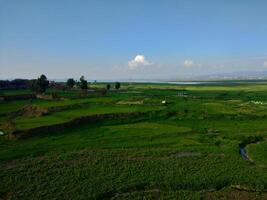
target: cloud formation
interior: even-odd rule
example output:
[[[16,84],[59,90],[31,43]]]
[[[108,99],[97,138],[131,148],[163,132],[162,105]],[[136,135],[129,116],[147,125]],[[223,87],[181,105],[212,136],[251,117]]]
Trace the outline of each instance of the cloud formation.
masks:
[[[189,67],[193,66],[193,61],[191,60],[185,60],[184,62],[184,66]]]
[[[267,67],[267,61],[264,61],[263,64],[264,67]]]
[[[134,70],[140,67],[151,65],[153,64],[147,60],[146,59],[144,55],[136,55],[134,59],[128,62],[128,66],[130,70]]]

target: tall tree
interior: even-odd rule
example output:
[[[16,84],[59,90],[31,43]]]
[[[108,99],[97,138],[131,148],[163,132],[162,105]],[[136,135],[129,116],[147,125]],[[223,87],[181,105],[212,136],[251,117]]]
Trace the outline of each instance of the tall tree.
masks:
[[[31,90],[37,93],[44,93],[49,86],[49,81],[48,81],[46,76],[42,74],[39,78],[35,79],[30,81],[29,86]]]
[[[118,90],[120,87],[120,83],[118,82],[115,83],[115,88]]]
[[[107,84],[106,87],[107,90],[110,90],[111,86],[110,84]]]
[[[48,81],[46,76],[42,74],[38,80],[38,83],[40,88],[40,92],[43,93],[45,92],[49,85],[49,81]]]
[[[84,90],[88,89],[88,85],[87,80],[85,80],[84,76],[81,76],[79,84],[79,87],[83,90]]]
[[[69,88],[73,88],[75,84],[75,80],[73,78],[69,78],[67,81],[67,85]]]

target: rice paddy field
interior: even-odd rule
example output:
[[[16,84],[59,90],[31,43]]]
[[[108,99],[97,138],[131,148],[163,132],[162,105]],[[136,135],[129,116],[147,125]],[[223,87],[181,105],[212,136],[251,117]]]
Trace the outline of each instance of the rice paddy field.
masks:
[[[157,84],[147,83],[123,83],[120,90],[111,90],[104,95],[97,91],[106,87],[104,83],[90,84],[96,90],[82,95],[76,90],[61,91],[48,89],[47,94],[56,93],[59,98],[50,100],[40,99],[15,100],[0,102],[0,182],[0,199],[163,199],[267,199],[267,83],[263,82],[236,83],[221,82],[195,85]],[[29,90],[0,90],[0,96],[31,94]]]

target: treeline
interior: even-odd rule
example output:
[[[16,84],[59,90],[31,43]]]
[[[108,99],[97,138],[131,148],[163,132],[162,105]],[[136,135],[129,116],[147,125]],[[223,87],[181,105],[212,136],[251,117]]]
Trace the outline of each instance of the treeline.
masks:
[[[45,75],[42,75],[36,79],[29,80],[27,79],[15,79],[11,81],[7,80],[0,80],[0,89],[24,89],[28,88],[35,92],[40,93],[44,93],[47,88],[48,88],[50,83],[47,79]]]
[[[88,85],[87,81],[84,78],[84,76],[81,76],[80,81],[76,81],[72,78],[69,78],[67,81],[67,86],[70,88],[74,88],[72,87],[76,86],[82,89],[88,89]],[[120,84],[119,82],[115,82],[114,88],[116,89],[120,89]],[[106,86],[106,90],[110,90],[112,87],[112,86],[109,82]]]
[[[43,93],[48,88],[50,83],[47,79],[45,75],[42,75],[36,79],[28,80],[30,79],[15,79],[10,81],[8,80],[0,80],[0,89],[24,89],[28,88],[38,93]]]
[[[77,86],[81,89],[84,90],[88,89],[88,84],[87,80],[85,80],[84,76],[81,76],[80,79],[80,81],[76,81],[72,78],[69,78],[67,81],[67,86],[70,88],[74,88],[72,87]]]
[[[72,78],[68,79],[66,84],[64,83],[58,83],[53,81],[49,81],[46,76],[42,74],[41,76],[36,79],[29,80],[27,79],[15,79],[11,81],[7,80],[0,80],[0,89],[23,89],[27,88],[33,91],[33,92],[41,94],[45,92],[49,87],[52,88],[60,89],[65,90],[67,89],[78,88],[84,91],[88,89],[88,83],[84,76],[80,77],[79,81],[77,81]],[[104,89],[106,91],[111,89],[113,87],[112,86],[109,82]],[[114,86],[115,89],[120,89],[120,83],[116,82]]]
[[[0,89],[24,89],[28,87],[29,81],[30,80],[24,79],[15,79],[11,81],[7,80],[0,80]]]

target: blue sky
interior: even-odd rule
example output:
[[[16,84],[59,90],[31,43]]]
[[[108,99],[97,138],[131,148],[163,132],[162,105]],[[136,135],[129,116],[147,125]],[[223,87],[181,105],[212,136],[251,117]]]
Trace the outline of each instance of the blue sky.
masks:
[[[71,77],[78,78],[81,74],[90,79],[177,79],[202,75],[241,71],[260,71],[267,70],[267,1],[262,0],[177,0],[173,1],[169,0],[73,0],[0,0],[0,79],[17,77],[28,78],[36,77],[42,73],[46,74],[49,78],[66,78]]]

